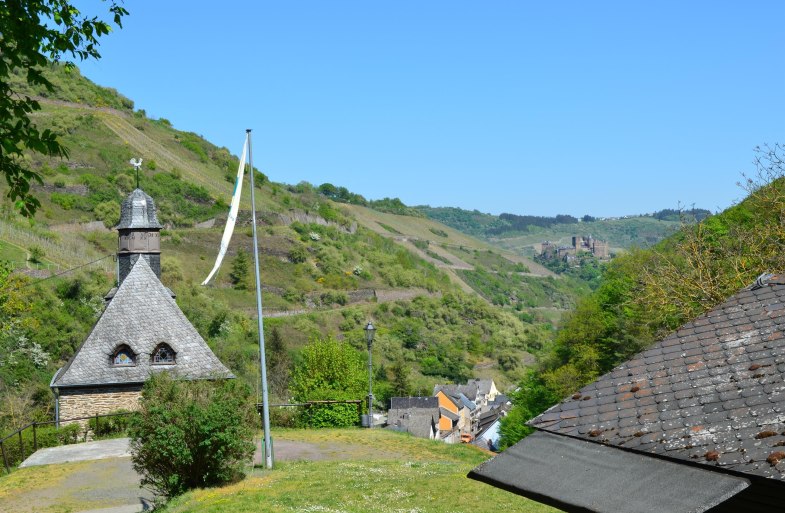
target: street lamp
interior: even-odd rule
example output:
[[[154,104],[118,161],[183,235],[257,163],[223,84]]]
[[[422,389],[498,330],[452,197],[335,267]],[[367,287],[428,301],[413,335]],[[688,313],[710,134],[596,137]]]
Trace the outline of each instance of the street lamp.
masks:
[[[372,345],[376,329],[370,320],[364,328],[368,350],[368,361],[369,383],[368,406],[368,427],[372,428],[373,421],[372,406],[373,397],[372,390]]]

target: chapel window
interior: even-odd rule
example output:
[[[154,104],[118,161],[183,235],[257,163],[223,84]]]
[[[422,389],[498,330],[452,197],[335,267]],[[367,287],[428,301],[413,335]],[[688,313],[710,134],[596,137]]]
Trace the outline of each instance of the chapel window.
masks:
[[[151,360],[153,364],[175,364],[175,353],[169,345],[164,343],[160,343],[152,353],[152,360]]]
[[[136,356],[128,345],[122,345],[117,348],[112,357],[111,361],[113,366],[132,366],[136,365]]]

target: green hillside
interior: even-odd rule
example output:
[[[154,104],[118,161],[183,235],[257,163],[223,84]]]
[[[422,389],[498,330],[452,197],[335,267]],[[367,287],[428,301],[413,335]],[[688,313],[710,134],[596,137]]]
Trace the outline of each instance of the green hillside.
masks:
[[[608,242],[612,251],[619,252],[634,247],[649,247],[677,231],[683,223],[705,218],[711,212],[701,209],[692,209],[688,211],[664,210],[648,215],[625,216],[611,219],[600,219],[588,216],[578,219],[571,216],[558,216],[551,218],[505,214],[499,216],[452,207],[438,207],[418,206],[417,209],[429,217],[463,232],[487,241],[496,246],[530,258],[539,253],[541,242],[550,241],[559,245],[569,245],[573,235],[589,235]]]
[[[208,288],[199,285],[212,266],[219,245],[238,160],[228,149],[215,146],[193,133],[176,130],[166,119],[150,119],[114,90],[99,87],[78,74],[55,67],[49,70],[57,92],[44,98],[41,91],[26,90],[41,97],[42,108],[34,122],[57,131],[71,152],[67,161],[28,153],[25,161],[44,176],[44,184],[35,188],[42,205],[32,221],[18,217],[5,202],[0,218],[0,255],[9,260],[0,277],[0,433],[30,420],[51,417],[52,399],[47,385],[55,369],[63,364],[87,335],[103,305],[103,296],[114,281],[116,233],[109,229],[118,222],[120,202],[137,184],[129,160],[144,158],[138,184],[155,199],[162,224],[162,280],[177,294],[178,303],[213,349],[236,374],[258,388],[258,349],[255,332],[255,302],[247,263],[252,250],[247,186],[235,235],[221,271]],[[519,380],[565,310],[588,291],[579,284],[554,279],[547,269],[427,218],[414,216],[391,199],[367,202],[374,209],[331,201],[321,189],[304,182],[294,185],[272,183],[259,172],[257,197],[266,338],[283,340],[269,358],[282,364],[271,370],[274,399],[287,400],[288,374],[302,346],[315,337],[338,336],[364,352],[363,325],[371,317],[379,329],[374,347],[375,392],[380,408],[391,394],[430,392],[434,383],[492,376],[503,390]],[[80,266],[79,270],[38,282],[47,275]],[[500,291],[499,282],[513,283]]]

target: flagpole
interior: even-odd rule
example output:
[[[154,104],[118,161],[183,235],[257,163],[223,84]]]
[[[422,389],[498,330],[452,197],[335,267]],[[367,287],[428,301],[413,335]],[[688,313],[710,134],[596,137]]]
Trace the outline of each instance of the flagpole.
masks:
[[[270,435],[270,423],[265,350],[264,339],[259,262],[255,201],[254,172],[252,161],[251,138],[251,129],[246,129],[248,149],[248,157],[250,172],[251,200],[254,254],[257,312],[261,375],[264,442],[265,468],[273,469],[272,445]]]

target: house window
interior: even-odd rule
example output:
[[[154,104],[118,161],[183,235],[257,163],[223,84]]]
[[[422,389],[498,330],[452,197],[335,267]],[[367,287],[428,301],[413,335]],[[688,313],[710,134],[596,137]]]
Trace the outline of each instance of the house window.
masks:
[[[158,345],[152,354],[152,364],[175,364],[175,354],[169,345],[163,343]]]
[[[136,365],[136,356],[130,348],[126,345],[120,345],[114,353],[111,361],[113,366],[132,366]]]

